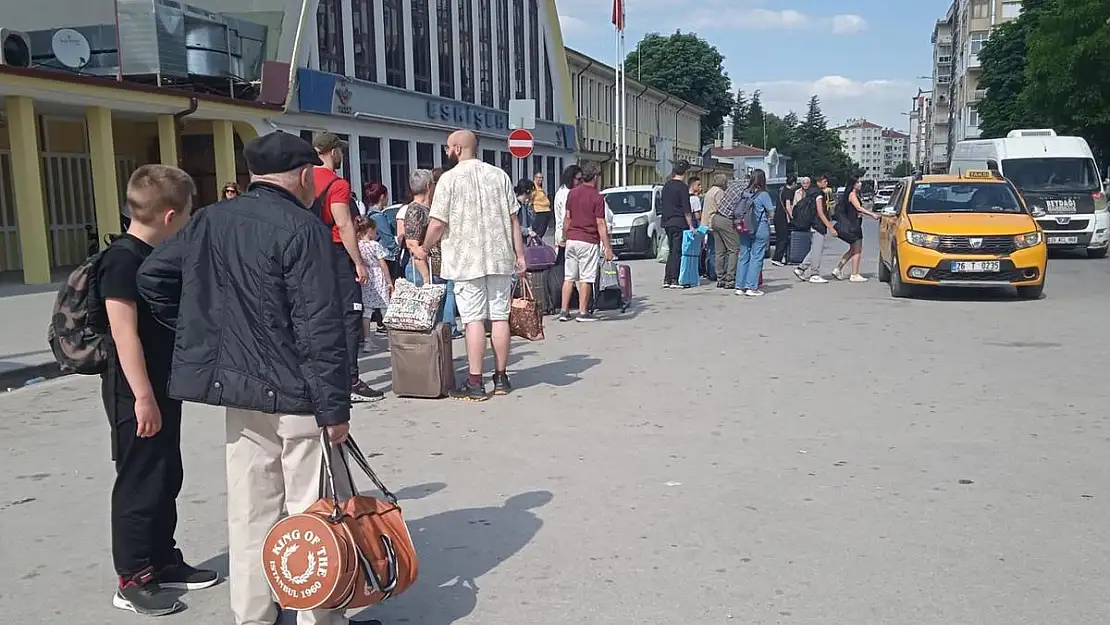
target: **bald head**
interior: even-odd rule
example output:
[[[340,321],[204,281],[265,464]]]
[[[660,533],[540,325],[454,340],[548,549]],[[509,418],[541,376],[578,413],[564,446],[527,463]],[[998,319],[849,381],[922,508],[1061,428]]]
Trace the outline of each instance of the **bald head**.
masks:
[[[446,146],[446,154],[449,160],[454,163],[477,158],[477,150],[478,140],[476,135],[472,131],[466,130],[457,130],[449,135]]]

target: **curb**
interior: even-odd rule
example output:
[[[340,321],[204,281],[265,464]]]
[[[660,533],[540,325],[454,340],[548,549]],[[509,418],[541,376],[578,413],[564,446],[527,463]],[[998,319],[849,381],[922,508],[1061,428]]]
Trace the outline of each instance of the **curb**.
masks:
[[[55,362],[44,363],[44,364],[24,366],[6,371],[0,373],[0,393],[11,391],[47,380],[69,375],[61,370],[60,366]]]

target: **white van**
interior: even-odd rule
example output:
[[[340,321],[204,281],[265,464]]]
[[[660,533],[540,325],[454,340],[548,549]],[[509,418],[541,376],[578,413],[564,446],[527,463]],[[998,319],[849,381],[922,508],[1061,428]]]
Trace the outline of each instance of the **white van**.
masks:
[[[610,232],[610,243],[615,253],[619,254],[642,255],[653,259],[657,254],[659,239],[661,235],[659,208],[662,187],[658,185],[634,185],[630,186],[609,188],[602,191],[607,206],[613,214],[613,226]]]
[[[998,171],[1018,188],[1044,232],[1047,243],[1052,249],[1069,248],[1086,249],[1088,257],[1103,258],[1110,249],[1110,219],[1103,181],[1090,148],[1083,138],[1059,136],[1051,129],[1012,130],[1005,138],[960,141],[954,146],[949,173],[955,175],[971,170],[991,169]]]

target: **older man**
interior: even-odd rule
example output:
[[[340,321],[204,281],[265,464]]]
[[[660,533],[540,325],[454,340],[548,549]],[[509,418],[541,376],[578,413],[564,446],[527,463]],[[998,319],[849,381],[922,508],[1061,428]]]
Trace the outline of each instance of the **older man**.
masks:
[[[243,149],[253,179],[247,193],[221,203],[219,210],[200,210],[184,229],[152,253],[140,269],[139,290],[161,320],[178,328],[168,394],[186,401],[226,407],[226,442],[230,601],[237,625],[273,625],[279,617],[262,565],[261,546],[270,528],[288,512],[302,511],[318,499],[322,452],[321,429],[326,429],[332,443],[342,443],[348,436],[351,406],[348,349],[341,284],[335,270],[335,251],[329,229],[306,208],[316,200],[313,167],[322,163],[312,145],[296,136],[278,132],[255,139]],[[299,624],[343,625],[348,622],[341,612],[316,611],[300,613]]]
[[[455,302],[465,330],[468,367],[468,378],[451,393],[452,398],[470,401],[485,401],[488,397],[483,379],[483,363],[486,347],[485,321],[491,321],[491,340],[494,356],[493,393],[498,396],[510,393],[512,389],[507,373],[510,340],[509,315],[513,274],[523,274],[525,268],[523,240],[519,221],[516,217],[518,204],[511,179],[501,168],[482,162],[477,156],[477,139],[473,132],[462,130],[450,134],[445,151],[452,168],[444,173],[436,187],[431,206],[431,220],[422,245],[414,250],[414,257],[421,260],[427,257],[429,249],[442,241],[442,278],[454,281]]]

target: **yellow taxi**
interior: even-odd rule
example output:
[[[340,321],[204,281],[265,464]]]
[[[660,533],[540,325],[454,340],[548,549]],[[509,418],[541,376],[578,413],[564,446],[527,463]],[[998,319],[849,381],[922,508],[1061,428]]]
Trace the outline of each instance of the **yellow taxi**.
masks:
[[[888,205],[880,213],[878,274],[880,281],[889,283],[891,295],[898,298],[910,296],[916,288],[932,286],[977,287],[1015,287],[1021,298],[1036,299],[1043,293],[1047,260],[1047,247],[1043,233],[1016,188],[1008,181],[992,171],[968,171],[958,175],[935,175],[905,178],[897,186]]]

